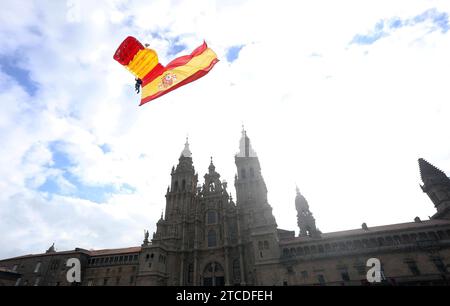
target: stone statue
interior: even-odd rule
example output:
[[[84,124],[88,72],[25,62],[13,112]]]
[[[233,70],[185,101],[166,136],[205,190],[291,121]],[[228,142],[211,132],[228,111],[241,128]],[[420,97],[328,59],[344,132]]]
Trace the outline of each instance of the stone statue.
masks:
[[[144,238],[143,245],[148,245],[149,243],[149,239],[148,241],[149,235],[149,234],[148,230],[144,230]]]

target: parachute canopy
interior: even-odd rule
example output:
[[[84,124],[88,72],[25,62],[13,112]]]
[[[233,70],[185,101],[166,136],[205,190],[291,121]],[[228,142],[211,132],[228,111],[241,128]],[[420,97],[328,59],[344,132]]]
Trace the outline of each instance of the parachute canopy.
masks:
[[[157,54],[154,50],[144,47],[135,37],[128,36],[120,45],[116,51],[113,58],[122,65],[126,67],[135,77],[142,80],[142,88],[141,101],[140,106],[167,93],[177,88],[199,79],[208,73],[218,61],[217,57],[214,51],[209,48],[205,42],[194,50],[190,55],[182,56],[173,60],[168,65],[164,66],[159,63]]]

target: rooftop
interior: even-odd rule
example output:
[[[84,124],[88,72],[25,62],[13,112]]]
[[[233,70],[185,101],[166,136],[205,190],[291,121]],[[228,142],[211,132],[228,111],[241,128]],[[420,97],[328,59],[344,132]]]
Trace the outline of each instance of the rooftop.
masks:
[[[0,260],[0,262],[2,261],[14,259],[23,259],[33,257],[41,257],[57,255],[65,255],[69,254],[82,253],[91,256],[100,256],[120,254],[137,253],[141,251],[141,247],[139,245],[138,247],[134,247],[120,248],[112,249],[88,250],[80,248],[75,248],[74,250],[62,251],[58,251],[49,253],[45,253],[31,254],[15,257]]]
[[[371,234],[389,232],[395,232],[399,231],[419,229],[423,228],[450,225],[450,221],[441,219],[432,219],[418,222],[412,222],[378,226],[370,227],[366,230],[361,228],[357,229],[348,230],[325,233],[321,234],[321,238],[301,237],[297,237],[280,241],[280,243],[285,244],[291,244],[300,242],[321,241],[319,240],[330,239],[345,238],[349,237],[369,235]]]

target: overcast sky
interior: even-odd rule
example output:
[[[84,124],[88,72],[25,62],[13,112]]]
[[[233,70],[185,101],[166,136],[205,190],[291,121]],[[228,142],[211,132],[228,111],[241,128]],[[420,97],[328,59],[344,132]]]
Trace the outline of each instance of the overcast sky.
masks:
[[[195,167],[202,181],[212,155],[217,170],[228,183],[234,196],[234,155],[238,150],[242,123],[259,157],[270,203],[280,228],[298,231],[294,201],[296,184],[308,201],[319,228],[324,232],[357,228],[364,222],[371,226],[412,221],[415,215],[427,220],[436,210],[421,189],[417,158],[422,157],[450,174],[450,87],[449,82],[450,60],[450,1],[417,0],[398,1],[260,1],[8,1],[2,1],[0,18],[0,258],[43,252],[54,242],[57,250],[126,247],[142,244],[144,228],[152,233],[165,205],[165,194],[172,166],[176,165],[188,134]],[[207,76],[140,107],[133,76],[112,58],[120,42],[130,34],[157,51],[163,65],[178,56],[188,54],[205,40],[221,60]]]

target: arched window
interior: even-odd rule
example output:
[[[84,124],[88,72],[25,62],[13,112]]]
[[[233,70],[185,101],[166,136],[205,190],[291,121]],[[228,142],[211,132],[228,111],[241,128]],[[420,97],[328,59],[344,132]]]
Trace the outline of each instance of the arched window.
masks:
[[[225,282],[225,276],[224,271],[222,267],[219,263],[215,262],[211,263],[209,263],[205,268],[203,274],[203,285],[206,286],[224,286]]]
[[[310,236],[311,235],[311,231],[309,226],[306,227],[306,232],[307,236]],[[307,212],[304,212],[305,216],[306,214],[305,213]]]
[[[264,241],[264,249],[269,249],[269,245],[268,241]]]
[[[252,179],[255,175],[254,170],[251,166],[250,171],[250,176]]]
[[[186,182],[183,178],[182,183],[182,191],[185,191],[186,187]]]
[[[215,247],[217,245],[216,232],[214,230],[210,230],[209,232],[208,230],[208,238],[207,236],[208,243],[208,247]]]
[[[210,211],[207,212],[207,224],[213,224],[217,223],[217,215],[215,211],[210,210]]]
[[[386,243],[388,246],[393,245],[393,240],[391,236],[387,236],[385,239]]]
[[[263,249],[263,243],[264,242],[260,241],[258,243],[258,249],[261,250]]]
[[[246,173],[245,168],[242,168],[241,171],[241,178],[244,179],[246,178]]]
[[[177,192],[178,190],[178,181],[175,181],[174,186],[174,192]]]
[[[432,240],[438,240],[438,238],[435,232],[428,232],[428,237]]]

